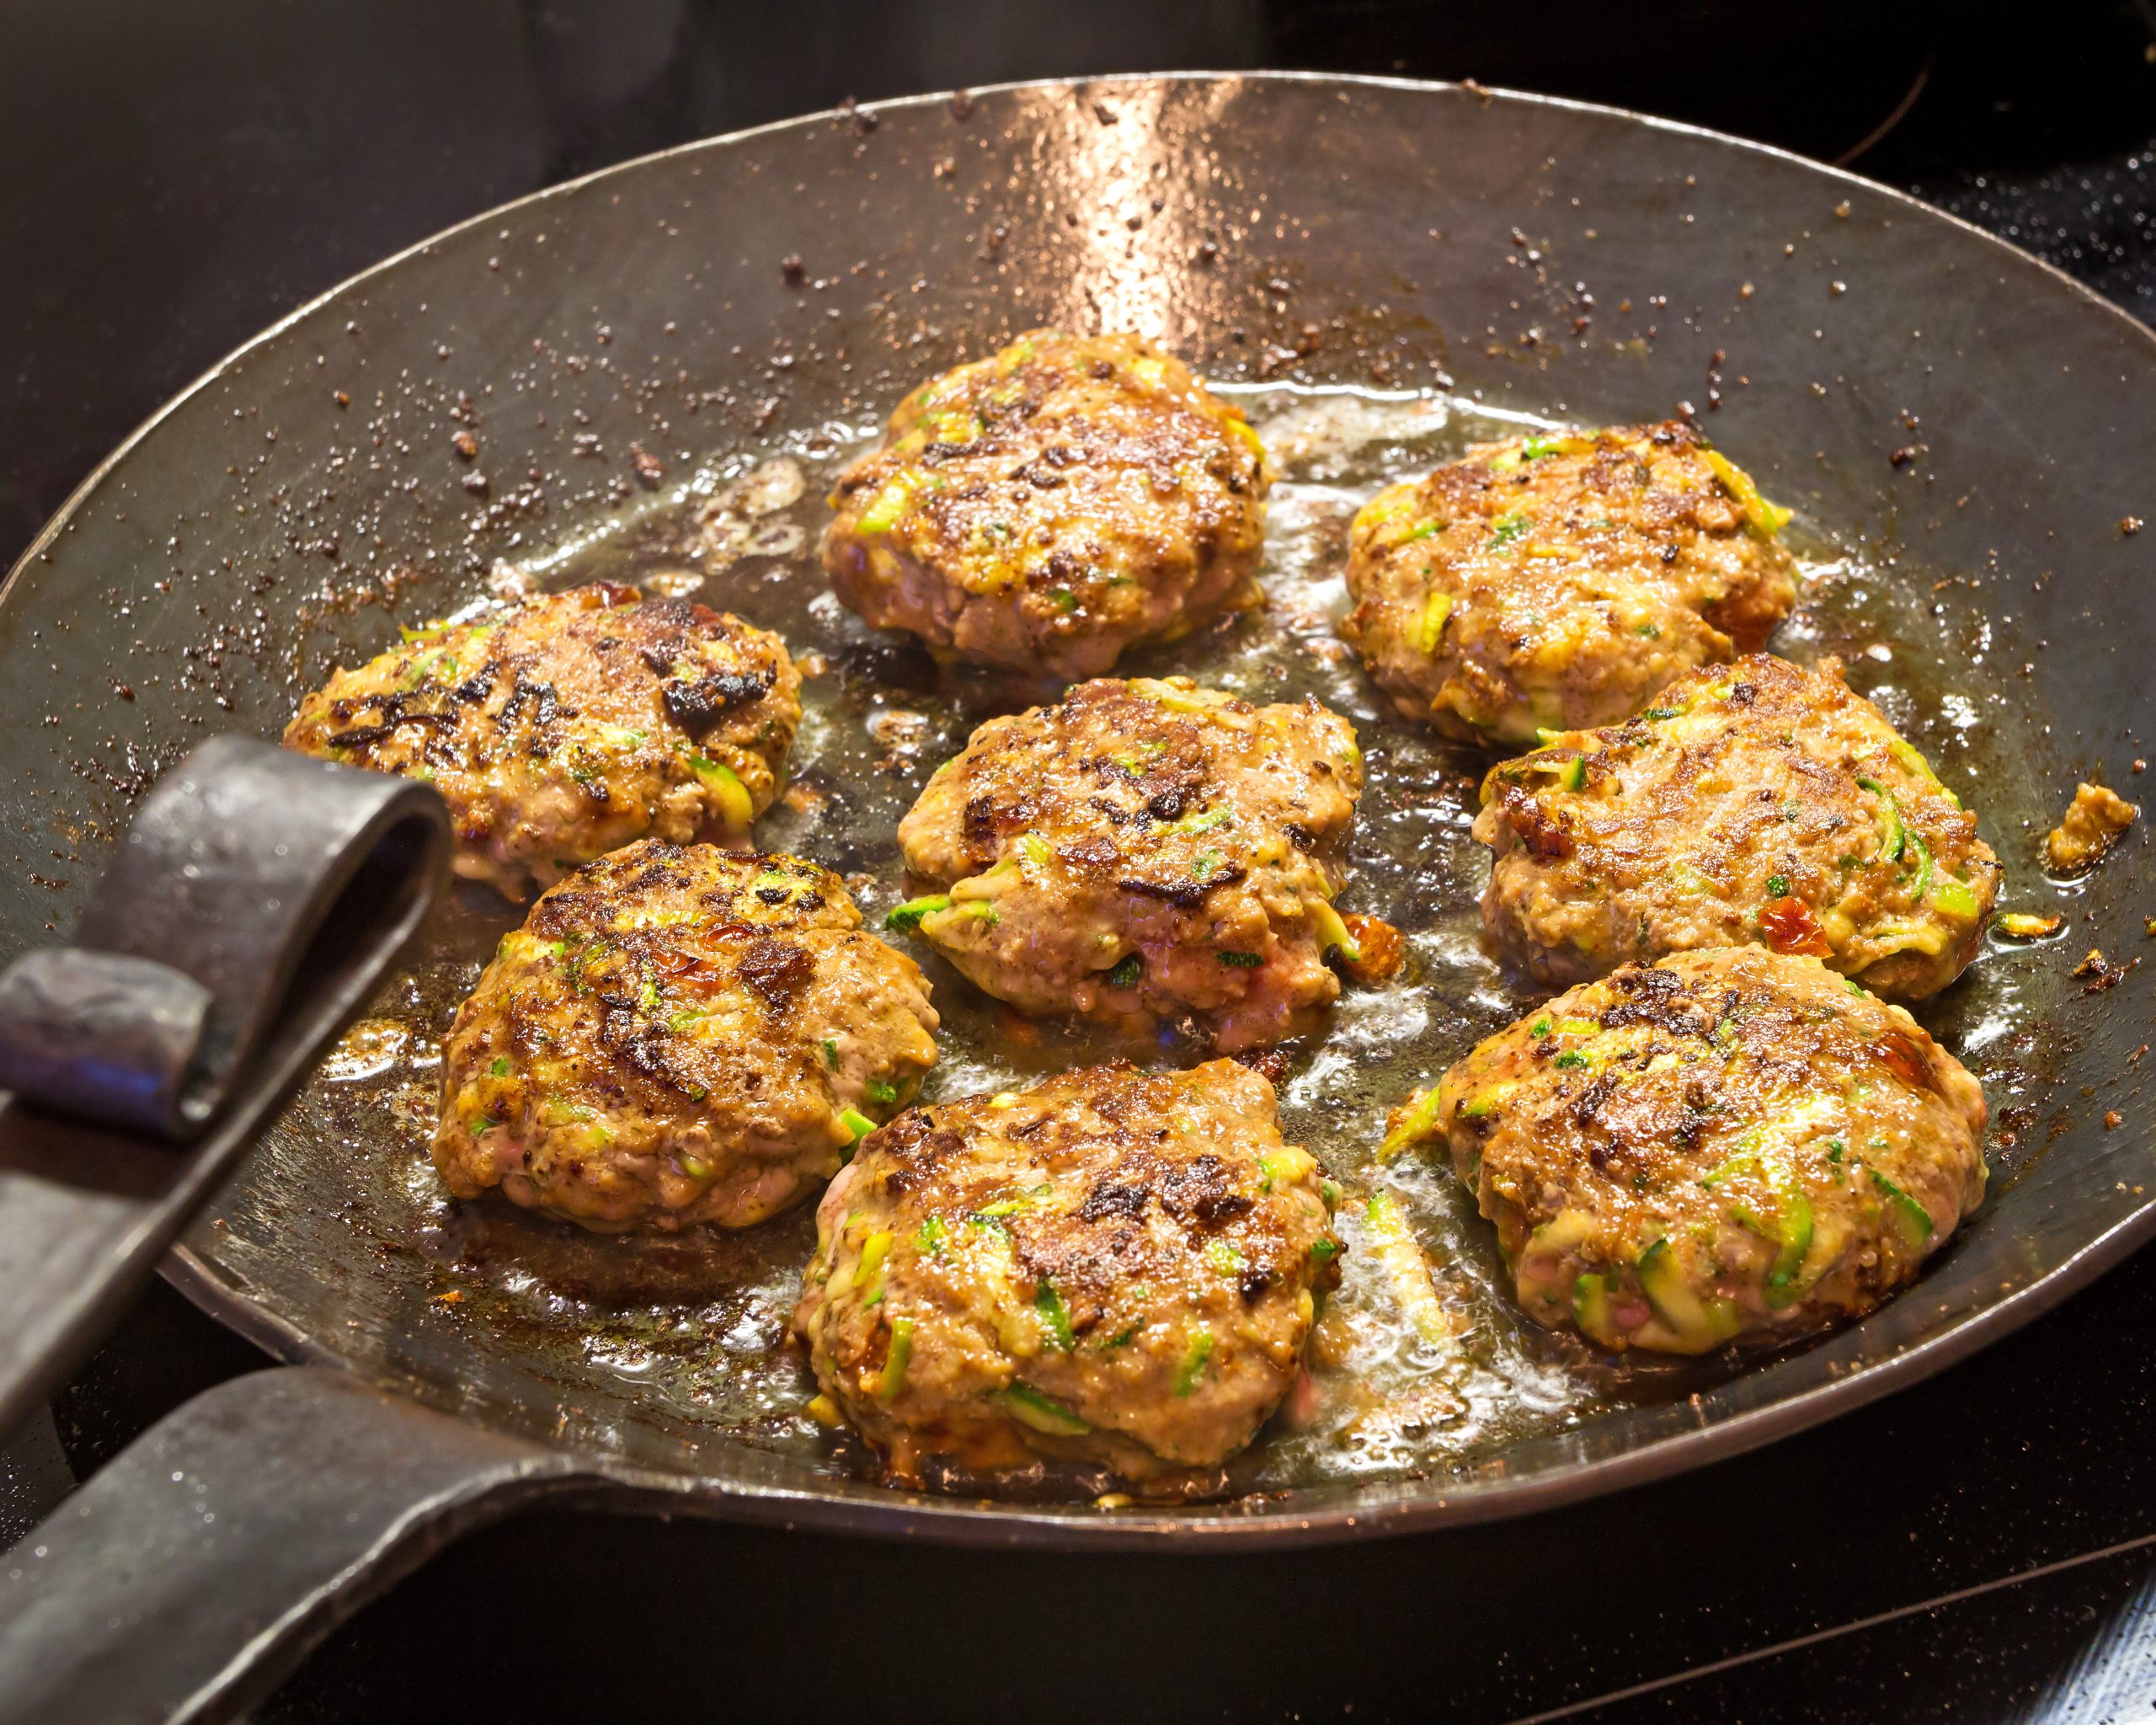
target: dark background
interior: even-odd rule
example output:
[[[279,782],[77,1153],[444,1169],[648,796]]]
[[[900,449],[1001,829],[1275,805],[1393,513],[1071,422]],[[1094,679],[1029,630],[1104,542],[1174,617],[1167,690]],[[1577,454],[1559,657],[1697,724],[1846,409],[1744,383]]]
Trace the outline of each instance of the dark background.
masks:
[[[569,1717],[770,1720],[866,1712],[880,1719],[1518,1719],[1555,1710],[1611,1725],[1650,1721],[2156,1719],[2156,1257],[2145,1255],[2030,1329],[1936,1381],[1762,1454],[1557,1516],[1374,1546],[1233,1561],[981,1556],[686,1524],[537,1515],[468,1541],[338,1634],[257,1717],[283,1722]],[[243,339],[350,273],[486,206],[643,152],[836,104],[1025,77],[1265,65],[1454,77],[1614,102],[1755,136],[1901,185],[2031,248],[2156,322],[2156,4],[2058,0],[2007,13],[1940,3],[1388,4],[1380,0],[1113,0],[1112,3],[666,0],[7,0],[0,7],[0,566],[136,423]],[[160,1286],[43,1419],[0,1450],[0,1544],[171,1405],[263,1359]]]

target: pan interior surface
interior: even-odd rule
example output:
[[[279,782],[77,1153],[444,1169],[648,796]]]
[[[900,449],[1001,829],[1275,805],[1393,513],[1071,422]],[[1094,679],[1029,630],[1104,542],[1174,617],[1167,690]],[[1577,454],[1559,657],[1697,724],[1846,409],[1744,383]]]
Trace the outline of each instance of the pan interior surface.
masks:
[[[1417,1334],[1345,1206],[1348,1277],[1326,1323],[1315,1417],[1268,1433],[1170,1528],[1483,1514],[1704,1456],[1712,1434],[1786,1429],[2036,1311],[2146,1234],[2150,1152],[2134,1089],[2150,985],[2133,957],[2138,844],[2080,884],[2046,879],[2037,845],[2081,776],[2127,784],[2149,619],[2115,597],[2156,575],[2156,537],[2122,534],[2156,426],[2156,343],[2041,266],[1889,194],[1764,151],[1602,111],[1442,88],[1289,77],[1171,79],[1021,89],[771,129],[638,163],[482,219],[345,287],[231,360],[115,461],[17,570],[0,609],[7,711],[32,766],[8,791],[27,875],[0,889],[18,944],[62,926],[136,792],[211,725],[275,733],[302,690],[415,627],[526,581],[547,589],[604,576],[734,609],[812,657],[791,793],[757,836],[838,868],[872,918],[902,895],[894,829],[927,774],[981,719],[1054,692],[983,673],[947,673],[838,608],[814,558],[828,483],[913,382],[1037,323],[1140,328],[1181,352],[1249,411],[1283,469],[1267,529],[1267,611],[1123,663],[1271,701],[1314,694],[1358,723],[1370,771],[1342,902],[1408,931],[1408,975],[1341,998],[1326,1034],[1289,1046],[1282,1116],[1355,1197],[1392,1190],[1429,1253],[1449,1333]],[[2002,908],[2066,911],[2068,932],[2035,946],[1995,940],[1968,977],[1919,1014],[1983,1078],[1993,1109],[1992,1196],[1951,1251],[1894,1305],[1818,1344],[1765,1360],[1614,1361],[1517,1319],[1487,1231],[1449,1172],[1373,1157],[1385,1111],[1534,999],[1477,941],[1481,853],[1466,838],[1484,760],[1397,724],[1333,634],[1348,516],[1376,487],[1519,425],[1660,419],[1684,404],[1797,520],[1804,595],[1774,647],[1799,660],[1832,652],[1976,811],[2008,871]],[[814,1226],[807,1207],[746,1233],[602,1240],[499,1204],[451,1204],[426,1160],[440,1030],[515,911],[464,886],[439,911],[411,976],[385,993],[189,1238],[190,1287],[216,1311],[293,1357],[331,1358],[435,1404],[653,1475],[830,1504],[855,1522],[943,1513],[876,1485],[866,1455],[808,1418],[808,1379],[783,1331]],[[1177,1065],[1194,1053],[1014,1021],[929,959],[945,1030],[926,1096],[957,1096],[1115,1054]],[[1042,1474],[1008,1484],[985,1515],[1101,1525],[1098,1479]]]

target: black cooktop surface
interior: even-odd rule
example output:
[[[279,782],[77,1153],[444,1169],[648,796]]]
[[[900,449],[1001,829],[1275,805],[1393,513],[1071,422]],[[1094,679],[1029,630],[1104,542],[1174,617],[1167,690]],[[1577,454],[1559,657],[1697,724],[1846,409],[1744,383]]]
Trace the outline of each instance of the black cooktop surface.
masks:
[[[275,1722],[563,1717],[770,1720],[866,1712],[880,1719],[1584,1719],[1601,1721],[2156,1719],[2156,1256],[2144,1254],[2036,1325],[1945,1375],[1828,1427],[1702,1472],[1537,1519],[1337,1551],[1217,1559],[979,1554],[687,1523],[536,1514],[467,1541],[337,1633],[256,1716]],[[1760,137],[1900,185],[2036,252],[2156,323],[2156,4],[2055,3],[1994,24],[1960,6],[1669,0],[1650,12],[1548,0],[1529,11],[1360,0],[1109,0],[1080,7],[941,0],[798,0],[782,7],[700,0],[371,0],[372,3],[13,0],[0,26],[0,567],[134,424],[258,328],[356,269],[491,204],[650,149],[836,103],[1016,77],[1262,65],[1460,77],[1619,103]],[[264,1361],[160,1285],[42,1419],[0,1448],[0,1544],[13,1539],[104,1458],[189,1393]]]

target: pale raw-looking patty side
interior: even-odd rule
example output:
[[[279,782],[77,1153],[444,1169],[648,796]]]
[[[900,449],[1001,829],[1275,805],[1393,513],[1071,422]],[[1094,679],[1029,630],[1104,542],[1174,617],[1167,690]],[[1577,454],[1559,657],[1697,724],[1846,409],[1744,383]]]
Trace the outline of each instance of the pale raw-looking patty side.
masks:
[[[1054,705],[987,722],[934,775],[900,825],[898,838],[910,875],[935,890],[896,913],[984,991],[1032,1014],[1083,1016],[1137,1031],[1187,1014],[1203,1023],[1223,1052],[1281,1040],[1339,991],[1326,952],[1357,941],[1330,902],[1342,879],[1337,861],[1362,787],[1361,758],[1351,724],[1314,702],[1259,708],[1180,679],[1088,681]]]
[[[1619,727],[1560,734],[1534,753],[1502,763],[1486,777],[1473,836],[1495,852],[1481,911],[1493,939],[1542,982],[1560,986],[1672,952],[1759,942],[1779,951],[1812,954],[1881,996],[1913,1001],[1948,985],[1977,955],[2000,884],[2001,868],[1967,811],[1871,703],[1849,690],[1833,658],[1808,670],[1762,654],[1676,679],[1641,715]]]
[[[456,871],[521,900],[591,859],[643,836],[679,844],[705,838],[742,841],[778,793],[785,760],[801,717],[799,675],[778,636],[701,605],[676,599],[640,600],[636,589],[602,581],[541,598],[470,622],[432,624],[360,667],[335,671],[324,688],[307,696],[283,736],[288,749],[432,782],[447,801],[456,830]]]
[[[917,965],[861,928],[859,913],[837,877],[813,862],[644,841],[588,866],[542,896],[521,928],[507,936],[457,1015],[443,1046],[441,1108],[432,1154],[446,1185],[460,1198],[494,1191],[600,1231],[752,1225],[802,1199],[837,1172],[854,1142],[905,1103],[935,1060],[937,1018]]]
[[[1354,517],[1346,581],[1355,604],[1340,629],[1403,716],[1465,740],[1493,745],[1530,743],[1540,729],[1588,727],[1621,720],[1677,673],[1759,648],[1795,603],[1795,562],[1775,538],[1788,514],[1762,499],[1751,480],[1679,420],[1660,425],[1520,437],[1480,446],[1427,476],[1385,489]]]
[[[1978,1082],[1902,1007],[1881,1001],[1817,961],[1753,947],[1684,953],[1574,988],[1478,1046],[1394,1116],[1386,1148],[1442,1147],[1496,1229],[1522,1308],[1539,1323],[1575,1328],[1600,1346],[1700,1354],[1731,1343],[1778,1343],[1871,1311],[1909,1282],[1983,1199],[1985,1104]]]
[[[1081,337],[1037,329],[989,359],[959,367],[915,389],[893,414],[883,446],[849,468],[836,485],[822,555],[839,598],[874,626],[910,631],[939,655],[1075,679],[1105,672],[1134,642],[1171,639],[1223,612],[1260,602],[1255,579],[1271,472],[1262,446],[1239,409],[1213,397],[1182,362],[1134,334]]]
[[[1341,1243],[1330,1229],[1335,1190],[1309,1153],[1281,1140],[1272,1087],[1260,1074],[1219,1060],[1186,1071],[1149,1075],[1123,1065],[1069,1071],[1024,1091],[919,1106],[872,1135],[825,1194],[795,1321],[825,1396],[883,1455],[893,1477],[915,1482],[933,1458],[974,1474],[1024,1466],[1042,1455],[1104,1466],[1137,1481],[1217,1466],[1247,1445],[1294,1385],[1321,1293],[1337,1283]]]

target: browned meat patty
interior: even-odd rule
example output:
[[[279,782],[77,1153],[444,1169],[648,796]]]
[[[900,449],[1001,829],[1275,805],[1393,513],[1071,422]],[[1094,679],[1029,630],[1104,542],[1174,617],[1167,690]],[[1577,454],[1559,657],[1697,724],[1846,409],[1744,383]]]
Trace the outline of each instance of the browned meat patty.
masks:
[[[824,1391],[903,1479],[916,1481],[932,1458],[974,1473],[1021,1466],[1042,1455],[1098,1463],[1137,1480],[1219,1465],[1248,1444],[1292,1386],[1321,1292],[1337,1283],[1340,1243],[1330,1230],[1334,1190],[1309,1153],[1281,1140],[1271,1085],[1246,1067],[1222,1060],[1187,1071],[1151,1076],[1120,1065],[1067,1072],[1025,1091],[917,1107],[871,1136],[825,1195],[796,1321]]]
[[[1479,1046],[1395,1116],[1388,1147],[1444,1146],[1497,1231],[1524,1311],[1551,1327],[1570,1323],[1599,1346],[1701,1354],[1731,1342],[1779,1343],[1870,1311],[1908,1283],[1982,1201],[1988,1175],[1981,1144],[1987,1109],[1977,1081],[1901,1007],[1883,1003],[1818,963],[1753,947],[1685,953],[1575,988]]]
[[[497,1187],[516,1204],[546,1210],[597,1231],[750,1226],[797,1201],[837,1171],[856,1141],[902,1105],[937,1059],[928,987],[914,963],[860,928],[860,915],[837,877],[812,862],[643,841],[588,866],[542,897],[520,929],[505,937],[444,1042],[442,1103],[433,1157],[451,1191],[469,1199]]]
[[[1225,611],[1258,602],[1255,579],[1271,473],[1262,446],[1239,409],[1214,398],[1183,364],[1134,334],[1081,337],[1038,329],[987,359],[950,371],[914,391],[893,414],[883,446],[849,468],[836,485],[823,555],[839,598],[874,626],[910,631],[942,655],[1074,679],[1104,672],[1133,642],[1173,638]]]
[[[638,838],[747,840],[752,820],[772,803],[800,714],[799,676],[778,636],[680,599],[640,601],[636,590],[605,581],[545,597],[475,622],[433,625],[305,697],[282,740],[296,751],[432,782],[446,798],[457,830],[456,872],[522,899],[585,862]]]
[[[1482,914],[1493,938],[1542,980],[1558,986],[1671,952],[1759,942],[1778,951],[1813,954],[1881,995],[1915,1001],[1949,985],[1976,955],[1999,887],[2000,868],[1970,815],[1874,706],[1848,689],[1833,658],[1809,670],[1764,654],[1678,678],[1644,713],[1622,726],[1560,734],[1534,753],[1502,763],[1487,776],[1473,836],[1496,852]]]
[[[1354,518],[1346,580],[1356,604],[1341,629],[1401,714],[1467,741],[1495,745],[1532,742],[1540,729],[1589,727],[1621,720],[1677,673],[1758,649],[1795,603],[1794,562],[1775,537],[1788,513],[1764,501],[1750,480],[1681,421],[1662,425],[1522,437],[1481,446],[1426,477],[1385,489]]]
[[[1060,702],[981,725],[963,753],[939,768],[899,828],[910,873],[936,890],[894,913],[894,926],[914,927],[980,988],[1031,1014],[1076,1014],[1143,1032],[1160,1019],[1189,1015],[1206,1024],[1223,1051],[1276,1042],[1299,1028],[1298,1015],[1337,996],[1339,984],[1325,958],[1337,946],[1355,957],[1356,938],[1329,902],[1342,879],[1337,861],[1362,786],[1360,756],[1349,723],[1312,702],[1262,708],[1176,679],[1090,681]]]

